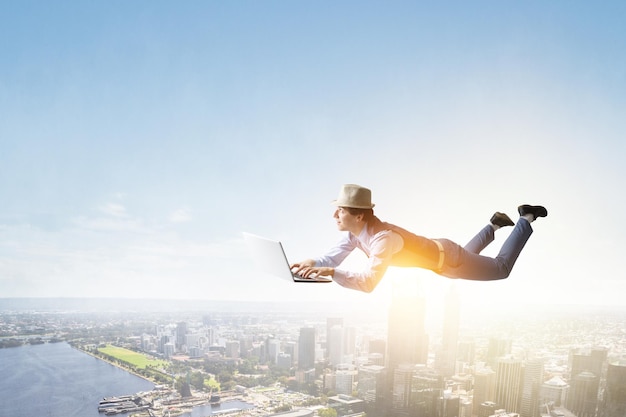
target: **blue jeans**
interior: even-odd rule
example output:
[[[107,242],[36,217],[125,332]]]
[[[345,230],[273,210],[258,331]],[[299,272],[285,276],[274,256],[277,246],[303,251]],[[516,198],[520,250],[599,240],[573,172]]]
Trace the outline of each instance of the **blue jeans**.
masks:
[[[490,225],[485,226],[464,248],[448,239],[435,239],[443,245],[445,256],[444,264],[439,274],[446,277],[485,281],[503,279],[508,277],[520,253],[533,231],[529,222],[521,217],[504,243],[498,255],[494,258],[480,255],[480,252],[494,240],[494,228]]]

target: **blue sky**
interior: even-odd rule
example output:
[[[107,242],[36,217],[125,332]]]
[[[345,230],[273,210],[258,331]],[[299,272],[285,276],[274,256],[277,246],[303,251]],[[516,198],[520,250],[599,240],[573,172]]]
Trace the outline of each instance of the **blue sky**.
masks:
[[[333,284],[301,288],[256,273],[240,233],[246,231],[282,240],[292,260],[320,254],[337,240],[330,203],[343,183],[358,183],[372,188],[377,216],[428,237],[445,237],[464,243],[498,210],[514,215],[520,203],[544,204],[550,216],[535,223],[535,231],[509,280],[487,283],[457,282],[464,297],[480,305],[521,300],[543,304],[623,304],[626,281],[620,260],[626,249],[624,178],[626,91],[626,38],[624,2],[533,1],[527,2],[309,2],[305,1],[169,2],[148,1],[32,2],[0,2],[0,262],[0,297],[110,297],[333,300],[366,304],[386,301],[393,285],[415,280],[437,300],[451,281],[421,270],[392,270],[374,294],[361,294]],[[503,230],[486,253],[494,255],[508,232]],[[364,260],[357,256],[350,260],[357,268]]]

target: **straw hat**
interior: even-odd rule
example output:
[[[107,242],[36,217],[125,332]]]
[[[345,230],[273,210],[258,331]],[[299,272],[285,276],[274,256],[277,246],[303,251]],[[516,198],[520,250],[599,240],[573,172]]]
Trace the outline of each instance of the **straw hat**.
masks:
[[[355,184],[344,184],[341,188],[337,200],[333,201],[334,206],[364,209],[372,209],[375,205],[371,203],[371,190]]]

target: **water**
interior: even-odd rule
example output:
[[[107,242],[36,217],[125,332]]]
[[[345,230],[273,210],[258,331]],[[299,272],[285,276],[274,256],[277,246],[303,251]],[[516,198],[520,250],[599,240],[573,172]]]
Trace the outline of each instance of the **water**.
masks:
[[[133,394],[143,391],[150,391],[155,387],[152,383],[75,349],[64,343],[56,343],[0,349],[0,417],[104,417],[97,410],[98,403],[103,397]],[[202,417],[210,415],[214,411],[236,408],[243,409],[252,408],[249,404],[237,401],[223,403],[220,407],[197,407],[190,413],[182,414],[186,417]]]

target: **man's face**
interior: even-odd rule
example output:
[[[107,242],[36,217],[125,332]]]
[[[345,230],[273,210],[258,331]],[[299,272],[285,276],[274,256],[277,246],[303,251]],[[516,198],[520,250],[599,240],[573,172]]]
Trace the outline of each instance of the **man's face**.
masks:
[[[356,230],[360,230],[360,215],[352,215],[346,208],[342,207],[338,207],[335,211],[333,216],[335,219],[337,224],[338,230],[343,231],[349,231],[353,232]]]

